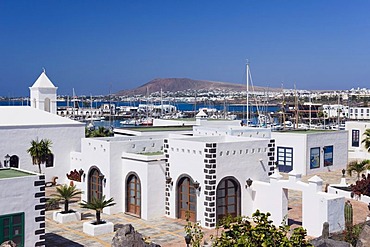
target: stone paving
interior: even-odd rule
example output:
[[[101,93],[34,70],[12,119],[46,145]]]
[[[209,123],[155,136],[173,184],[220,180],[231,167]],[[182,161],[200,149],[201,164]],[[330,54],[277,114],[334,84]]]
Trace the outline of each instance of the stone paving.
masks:
[[[82,221],[64,224],[60,224],[52,220],[52,211],[46,211],[46,246],[68,247],[83,246],[95,247],[100,246],[110,246],[114,233],[106,234],[94,237],[83,233],[82,228],[83,222],[95,220],[95,212],[90,210],[80,208],[76,202],[70,204],[72,208],[82,213]],[[152,241],[163,246],[185,246],[184,237],[184,231],[185,221],[163,217],[153,220],[147,221],[122,213],[111,215],[103,214],[101,219],[115,223],[115,230],[119,228],[121,224],[132,224],[135,229],[144,236],[148,238]],[[289,190],[289,220],[293,228],[301,224],[302,218],[301,214],[302,202],[301,191]],[[354,223],[364,222],[369,211],[366,204],[351,199],[354,210]],[[323,190],[325,189],[325,183],[331,184],[340,182],[341,174],[340,170],[335,172],[317,173],[324,181]],[[205,238],[208,242],[210,234],[216,235],[216,230],[209,230],[203,229],[205,233]],[[302,181],[307,182],[313,175],[302,177]],[[52,193],[53,188],[47,188],[46,192],[47,196]],[[347,179],[350,184],[354,181],[355,177]],[[286,174],[281,174],[286,178],[289,176]]]

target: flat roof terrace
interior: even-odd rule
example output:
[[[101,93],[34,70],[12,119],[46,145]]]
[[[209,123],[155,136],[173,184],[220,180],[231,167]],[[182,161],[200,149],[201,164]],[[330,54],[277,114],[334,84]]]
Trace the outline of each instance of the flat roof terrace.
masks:
[[[15,169],[9,168],[2,168],[4,169],[0,169],[0,179],[13,178],[17,177],[32,176],[37,175],[32,173],[31,173]]]

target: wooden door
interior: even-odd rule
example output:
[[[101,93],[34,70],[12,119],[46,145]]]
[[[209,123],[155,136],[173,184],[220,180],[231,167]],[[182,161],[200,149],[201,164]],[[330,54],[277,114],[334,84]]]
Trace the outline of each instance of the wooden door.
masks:
[[[102,180],[99,175],[100,174],[98,170],[97,169],[93,169],[90,171],[89,178],[89,190],[88,199],[91,203],[92,198],[101,198],[102,196]]]
[[[185,218],[189,217],[189,220],[195,222],[196,220],[196,191],[189,177],[185,177],[180,180],[178,186],[178,218],[183,219],[187,219]]]
[[[217,220],[219,220],[229,215],[233,217],[235,217],[239,215],[240,202],[239,189],[238,183],[237,183],[232,179],[223,179],[219,184],[217,188]]]
[[[141,211],[141,189],[140,182],[137,176],[133,175],[130,175],[127,181],[127,212],[136,215],[140,217]]]

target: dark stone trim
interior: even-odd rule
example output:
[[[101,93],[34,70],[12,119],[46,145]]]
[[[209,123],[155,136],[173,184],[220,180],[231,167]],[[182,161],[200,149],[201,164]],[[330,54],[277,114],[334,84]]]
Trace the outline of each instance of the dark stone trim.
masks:
[[[36,242],[35,245],[36,246],[45,246],[45,241],[38,241],[40,242]]]
[[[39,181],[35,181],[34,183],[34,186],[40,186],[45,185],[45,181],[43,180]]]
[[[45,186],[41,187],[40,186],[40,191],[45,191]]]
[[[46,198],[40,198],[40,203],[46,203],[47,199],[46,201]]]
[[[35,198],[44,197],[45,197],[45,192],[37,192],[39,193],[35,193]]]
[[[43,216],[38,216],[40,217],[36,217],[35,220],[37,222],[44,222],[45,221],[45,217]]]
[[[45,175],[40,175],[39,178],[41,180],[45,180]]]
[[[35,235],[45,234],[43,233],[45,233],[45,229],[40,229],[35,231]]]
[[[35,210],[40,210],[45,209],[45,204],[40,204],[42,205],[37,205],[35,206]]]
[[[40,223],[40,227],[39,225],[40,228],[45,228],[45,223]]]

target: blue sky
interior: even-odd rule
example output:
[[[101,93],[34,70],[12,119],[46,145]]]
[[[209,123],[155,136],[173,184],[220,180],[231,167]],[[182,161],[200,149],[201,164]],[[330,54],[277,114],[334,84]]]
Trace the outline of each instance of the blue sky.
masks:
[[[58,88],[58,94],[72,94],[73,87],[78,95],[104,94],[137,87],[155,78],[178,77],[237,83],[245,83],[245,68],[246,58],[250,61],[254,85],[278,87],[284,82],[284,87],[292,89],[295,82],[298,89],[349,89],[353,87],[370,87],[370,1],[312,0],[289,0],[191,1],[142,1],[138,0],[116,1],[62,1],[50,0],[40,1],[0,0],[0,96],[28,96],[30,87],[45,67],[49,77]]]

